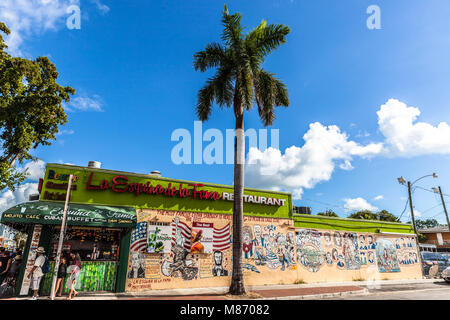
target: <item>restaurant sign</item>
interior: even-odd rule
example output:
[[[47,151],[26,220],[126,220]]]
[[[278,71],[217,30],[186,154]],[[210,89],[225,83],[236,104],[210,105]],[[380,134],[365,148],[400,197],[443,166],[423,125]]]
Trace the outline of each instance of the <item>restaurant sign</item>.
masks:
[[[67,222],[68,225],[84,226],[114,227],[134,227],[136,223],[136,212],[134,208],[78,204],[70,204],[68,209]],[[17,205],[5,211],[2,216],[1,223],[20,223],[49,224],[60,225],[62,221],[64,209],[64,204],[60,203],[43,201],[29,202]]]

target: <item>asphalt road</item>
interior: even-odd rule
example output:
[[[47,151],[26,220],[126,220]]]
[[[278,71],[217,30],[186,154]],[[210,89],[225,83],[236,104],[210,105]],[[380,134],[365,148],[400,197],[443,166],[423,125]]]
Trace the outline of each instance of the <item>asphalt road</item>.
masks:
[[[432,283],[409,284],[401,285],[403,284],[387,285],[378,285],[368,286],[369,293],[362,295],[350,295],[332,299],[333,300],[450,300],[450,284],[448,284],[444,281],[438,280]]]

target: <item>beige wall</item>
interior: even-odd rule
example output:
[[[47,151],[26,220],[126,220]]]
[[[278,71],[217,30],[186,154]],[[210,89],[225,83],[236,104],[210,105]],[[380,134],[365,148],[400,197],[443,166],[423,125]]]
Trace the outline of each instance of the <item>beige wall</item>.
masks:
[[[421,278],[421,270],[415,245],[414,238],[409,237],[404,247],[399,235],[379,235],[364,233],[350,233],[321,230],[298,229],[294,228],[292,220],[286,219],[262,218],[245,216],[244,221],[244,275],[246,285],[287,284],[298,282],[330,282],[360,280],[407,279]],[[227,270],[228,276],[213,275],[213,269],[217,270],[213,253],[189,253],[184,259],[180,259],[180,251],[174,256],[174,252],[160,253],[144,253],[130,252],[129,271],[125,290],[133,292],[160,289],[229,286],[231,266],[231,247],[221,251],[222,263],[218,270]],[[138,213],[138,222],[145,221],[149,224],[171,224],[176,216],[189,227],[195,222],[212,223],[215,229],[221,229],[231,224],[232,216],[200,213],[145,210]],[[375,245],[372,249],[368,242],[369,234],[373,237]],[[373,253],[373,263],[368,262],[369,252]],[[355,247],[354,236],[358,237],[358,248]],[[359,238],[364,235],[364,242]],[[359,264],[361,260],[368,263]],[[328,259],[334,254],[334,258]]]

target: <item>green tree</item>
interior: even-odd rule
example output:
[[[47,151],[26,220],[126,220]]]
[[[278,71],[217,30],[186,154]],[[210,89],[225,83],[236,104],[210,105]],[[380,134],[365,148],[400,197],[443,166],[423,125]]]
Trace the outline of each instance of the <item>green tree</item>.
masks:
[[[432,228],[440,226],[439,222],[435,219],[430,218],[425,220],[417,219],[415,220],[417,229],[425,229]],[[411,223],[413,222],[409,222],[407,223]]]
[[[26,172],[22,172],[16,168],[17,161],[22,164],[24,160],[34,159],[30,151],[41,145],[51,145],[51,140],[55,140],[58,127],[67,122],[67,116],[63,108],[63,102],[68,103],[75,90],[69,86],[63,87],[57,83],[58,73],[54,64],[46,57],[39,57],[33,60],[24,59],[19,57],[12,57],[6,52],[7,46],[0,31],[0,141],[1,146],[0,163],[0,191],[6,188],[14,190],[16,186],[26,178]],[[5,24],[0,22],[0,29],[3,33],[8,35],[10,31]]]
[[[196,53],[194,57],[194,69],[203,72],[212,67],[216,70],[215,74],[208,79],[204,87],[199,91],[196,110],[199,120],[204,121],[208,120],[212,111],[212,105],[214,101],[221,107],[233,107],[235,120],[234,193],[233,222],[233,256],[232,279],[229,292],[234,295],[240,295],[245,293],[242,269],[242,238],[243,214],[244,162],[245,143],[244,128],[244,111],[249,111],[256,102],[261,120],[265,126],[272,125],[275,118],[275,106],[289,106],[288,91],[285,85],[271,73],[262,68],[265,57],[286,41],[286,36],[290,31],[289,27],[282,25],[268,24],[263,20],[258,27],[244,35],[244,28],[241,24],[241,14],[237,13],[230,15],[225,4],[222,18],[223,30],[221,38],[222,44],[216,42],[207,44],[204,50]]]
[[[377,213],[378,217],[379,220],[382,221],[396,222],[400,222],[399,218],[394,215],[386,210],[381,210],[381,211]]]
[[[347,217],[349,218],[356,219],[375,220],[378,220],[378,218],[376,214],[369,210],[363,210],[351,214]]]
[[[339,217],[335,212],[331,210],[327,210],[326,212],[321,212],[317,213],[317,215],[322,216],[335,217]]]

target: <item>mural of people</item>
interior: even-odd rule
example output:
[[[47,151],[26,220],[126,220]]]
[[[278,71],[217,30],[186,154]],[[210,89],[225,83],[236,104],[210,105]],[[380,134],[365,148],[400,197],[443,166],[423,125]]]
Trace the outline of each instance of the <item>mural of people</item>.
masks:
[[[212,269],[212,272],[213,276],[228,276],[228,270],[226,270],[223,266],[223,253],[220,251],[215,251],[213,257],[214,255],[214,265]]]
[[[255,250],[256,259],[255,264],[261,266],[266,264],[267,259],[265,255],[264,256],[264,251],[262,247],[257,247]]]
[[[198,267],[194,266],[194,262],[192,260],[188,260],[187,258],[189,251],[182,247],[177,244],[172,247],[172,252],[173,258],[172,262],[165,259],[161,266],[161,270],[162,274],[168,277],[174,277],[180,276],[184,280],[192,280],[197,276],[198,272]]]
[[[358,241],[356,233],[350,233],[346,232],[348,233],[344,233],[343,240],[343,252],[345,264],[347,269],[350,270],[356,270],[360,269],[360,265],[358,249]]]
[[[379,272],[400,272],[398,260],[395,247],[391,240],[384,238],[378,238],[377,241],[376,251],[377,261]]]
[[[131,259],[131,268],[129,272],[128,273],[128,277],[131,278],[145,278],[145,257],[143,253],[139,252],[133,252],[132,251],[130,261]]]
[[[395,239],[395,245],[396,249],[401,249],[399,242],[399,239]]]

